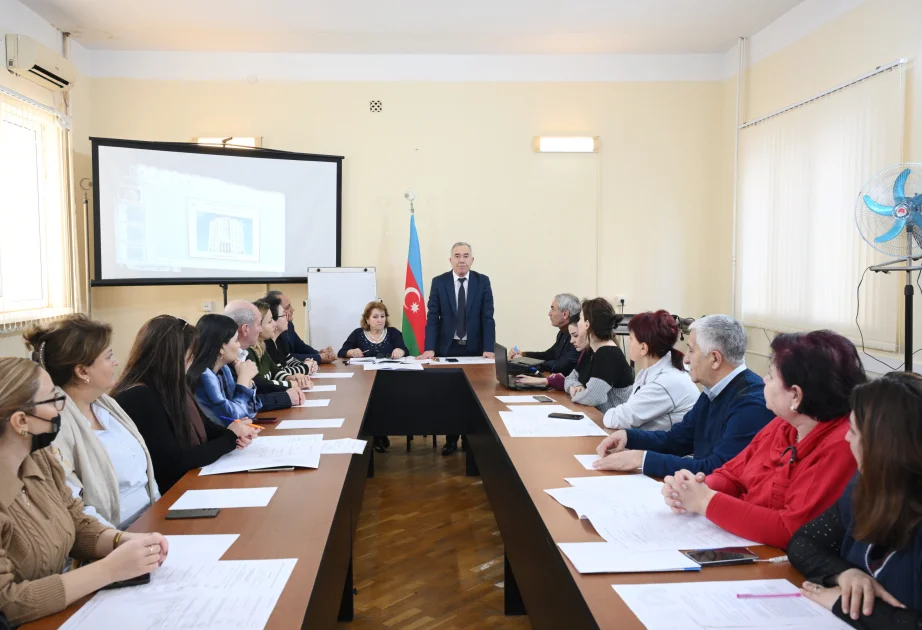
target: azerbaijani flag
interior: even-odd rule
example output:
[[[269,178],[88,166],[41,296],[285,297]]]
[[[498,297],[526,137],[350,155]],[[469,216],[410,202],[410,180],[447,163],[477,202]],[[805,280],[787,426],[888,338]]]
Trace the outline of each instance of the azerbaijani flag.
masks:
[[[426,308],[422,287],[422,272],[420,250],[415,221],[415,215],[411,215],[409,247],[403,308],[404,312],[402,331],[405,343],[411,356],[419,356],[425,349]]]

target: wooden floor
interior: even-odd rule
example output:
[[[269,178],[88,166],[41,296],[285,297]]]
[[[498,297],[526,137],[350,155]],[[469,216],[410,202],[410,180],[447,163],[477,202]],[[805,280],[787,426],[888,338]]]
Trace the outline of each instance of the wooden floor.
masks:
[[[493,628],[526,629],[531,627],[526,617],[505,617],[503,613],[503,543],[480,478],[464,476],[464,455],[460,451],[451,457],[442,457],[440,451],[444,438],[440,438],[438,449],[433,449],[431,438],[415,437],[412,452],[406,453],[406,438],[393,438],[388,454],[375,454],[376,477],[367,481],[354,551],[355,598],[355,622],[339,627],[358,630],[385,628],[405,630],[451,630]]]

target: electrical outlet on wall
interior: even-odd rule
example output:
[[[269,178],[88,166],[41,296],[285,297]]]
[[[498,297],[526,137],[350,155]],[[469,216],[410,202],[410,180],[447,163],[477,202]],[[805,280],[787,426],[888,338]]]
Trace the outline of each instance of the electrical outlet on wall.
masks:
[[[215,305],[213,301],[203,301],[201,304],[201,308],[202,312],[207,313],[213,313]]]
[[[627,300],[625,295],[616,295],[616,306],[622,306],[627,303],[626,302]]]

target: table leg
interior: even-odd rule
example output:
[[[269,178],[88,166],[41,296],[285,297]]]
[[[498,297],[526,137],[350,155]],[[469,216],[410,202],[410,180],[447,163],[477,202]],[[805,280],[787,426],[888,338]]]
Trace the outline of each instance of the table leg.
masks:
[[[506,616],[519,616],[526,615],[526,609],[516,582],[508,557],[504,553],[504,611]]]

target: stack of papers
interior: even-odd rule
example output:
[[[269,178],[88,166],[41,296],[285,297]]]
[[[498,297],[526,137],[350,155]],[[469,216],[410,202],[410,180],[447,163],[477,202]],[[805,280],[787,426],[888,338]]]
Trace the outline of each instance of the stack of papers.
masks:
[[[571,487],[545,491],[563,505],[575,511],[580,518],[587,518],[603,539],[618,546],[625,552],[694,549],[711,549],[759,544],[725,531],[701,515],[677,515],[666,505],[661,494],[662,484],[642,475],[623,475],[568,478]]]
[[[591,543],[562,543],[558,545],[580,574],[595,573],[620,573],[686,571],[699,571],[702,567],[679,551],[671,550],[643,552],[626,552],[619,546],[608,543],[589,542]]]
[[[129,628],[133,630],[176,630],[193,628],[197,630],[220,630],[235,629],[260,630],[264,628],[296,564],[297,559],[284,559],[191,563],[171,562],[171,557],[161,567],[153,572],[150,584],[98,592],[61,627],[66,630],[97,630],[101,628]]]
[[[845,630],[851,626],[837,619],[830,611],[800,595],[798,588],[786,580],[759,580],[658,584],[612,585],[614,589],[648,630],[707,630],[721,628],[749,629],[764,628],[794,630]],[[763,598],[737,598],[739,594],[763,595]]]
[[[319,468],[322,434],[257,437],[246,449],[231,451],[212,464],[201,469],[200,475],[210,475],[280,467],[294,467]]]
[[[444,365],[461,364],[468,365],[495,364],[495,359],[490,359],[482,357],[474,357],[467,356],[463,357],[445,357],[439,358],[439,364]],[[451,361],[447,360],[451,358]]]
[[[570,420],[547,417],[551,413],[583,414],[579,411],[572,410],[560,405],[519,405],[515,406],[509,411],[503,411],[499,413],[511,437],[565,437],[592,436],[607,437],[607,433],[584,414],[579,420]]]
[[[342,438],[344,439],[324,440],[322,443],[322,454],[362,454],[368,441],[348,438]]]
[[[338,379],[351,378],[354,376],[354,372],[319,372],[311,375],[311,379]]]
[[[229,549],[239,536],[237,533],[218,535],[165,535],[169,545],[168,561],[170,565],[187,564],[205,564],[219,561],[224,554]]]
[[[302,392],[309,393],[329,392],[336,391],[336,385],[314,385],[311,389],[302,388]]]
[[[286,420],[279,423],[275,430],[306,429],[341,428],[344,422],[345,418],[338,418],[334,419],[322,419],[300,420]]]
[[[540,394],[521,394],[519,395],[499,395],[495,396],[499,401],[505,404],[541,403],[542,402],[536,399],[536,395],[542,395]]]
[[[168,509],[173,510],[219,508],[263,507],[267,506],[278,487],[262,487],[260,488],[218,489],[200,490],[188,490]]]
[[[406,361],[401,361],[391,360],[387,362],[366,363],[362,364],[365,371],[396,370],[405,370],[420,371],[424,369],[422,363],[413,359]]]

